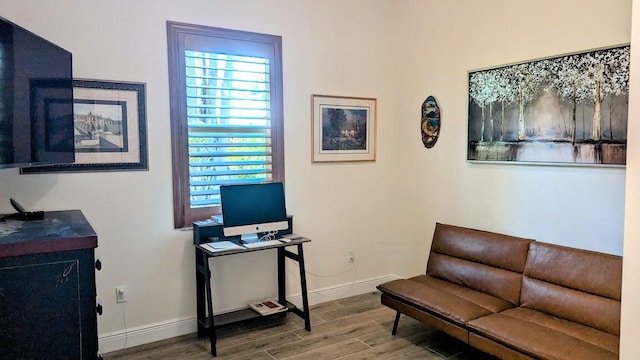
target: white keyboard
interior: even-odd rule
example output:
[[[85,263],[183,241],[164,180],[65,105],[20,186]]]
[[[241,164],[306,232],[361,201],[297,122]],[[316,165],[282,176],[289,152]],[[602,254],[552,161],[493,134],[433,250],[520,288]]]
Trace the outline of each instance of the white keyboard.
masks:
[[[269,240],[267,241],[260,241],[243,244],[244,247],[249,248],[255,248],[269,246],[278,245],[282,244],[282,242],[278,240]]]

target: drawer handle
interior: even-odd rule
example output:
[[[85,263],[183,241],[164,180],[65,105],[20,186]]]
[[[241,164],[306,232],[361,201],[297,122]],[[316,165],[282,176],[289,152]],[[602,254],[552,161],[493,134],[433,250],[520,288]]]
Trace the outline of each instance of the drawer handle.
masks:
[[[95,267],[99,272],[102,268],[102,263],[101,259],[97,259],[95,262]]]
[[[96,311],[98,315],[102,315],[103,313],[103,307],[101,303],[98,303],[96,307]]]

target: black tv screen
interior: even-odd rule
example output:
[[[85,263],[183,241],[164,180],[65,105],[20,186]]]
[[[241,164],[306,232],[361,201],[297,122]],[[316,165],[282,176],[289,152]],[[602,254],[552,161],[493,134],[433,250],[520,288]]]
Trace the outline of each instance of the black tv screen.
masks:
[[[72,53],[0,17],[0,168],[36,165],[73,163],[74,159],[73,99]]]

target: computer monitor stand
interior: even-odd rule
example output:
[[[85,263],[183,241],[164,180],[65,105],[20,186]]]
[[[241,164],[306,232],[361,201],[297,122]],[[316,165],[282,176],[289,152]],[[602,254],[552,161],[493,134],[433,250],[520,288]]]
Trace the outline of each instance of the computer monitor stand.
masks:
[[[256,242],[259,240],[258,234],[256,233],[252,233],[250,234],[245,234],[241,235],[241,238],[240,243],[243,244],[249,243]]]

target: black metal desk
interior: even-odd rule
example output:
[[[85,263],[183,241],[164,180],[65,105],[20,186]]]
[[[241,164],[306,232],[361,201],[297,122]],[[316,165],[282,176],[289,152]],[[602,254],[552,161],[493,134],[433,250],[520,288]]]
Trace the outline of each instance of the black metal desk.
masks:
[[[246,249],[236,250],[217,251],[213,252],[201,245],[207,242],[208,235],[217,232],[216,228],[221,226],[213,226],[210,230],[194,223],[194,242],[196,261],[197,323],[199,337],[209,336],[211,344],[211,355],[217,356],[216,344],[217,340],[216,333],[216,327],[262,316],[249,308],[214,316],[211,289],[211,273],[209,262],[211,258],[234,255],[241,255],[245,253],[258,251],[277,250],[278,292],[278,302],[286,306],[287,310],[270,316],[283,316],[289,311],[304,319],[306,331],[311,331],[304,261],[303,244],[312,240],[303,237],[287,243]],[[286,300],[286,281],[285,258],[298,262],[302,297],[302,310]],[[286,247],[296,246],[297,253],[291,252]],[[219,240],[229,241],[229,238],[219,238]]]

